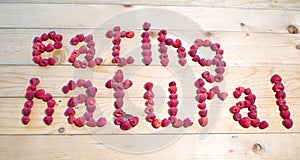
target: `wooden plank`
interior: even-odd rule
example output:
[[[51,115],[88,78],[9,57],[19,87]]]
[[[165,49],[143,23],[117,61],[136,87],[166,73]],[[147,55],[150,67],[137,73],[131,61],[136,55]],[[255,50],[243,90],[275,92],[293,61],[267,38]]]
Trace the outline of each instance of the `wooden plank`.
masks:
[[[246,36],[246,32],[212,32],[211,36],[199,35],[188,36],[194,33],[191,31],[168,30],[173,39],[178,38],[182,39],[182,43],[187,50],[189,49],[193,41],[198,38],[205,39],[210,39],[214,42],[220,43],[225,51],[224,58],[229,66],[282,66],[282,67],[289,66],[299,67],[300,51],[295,46],[300,43],[296,35],[285,34],[263,33],[252,33],[248,36]],[[33,63],[31,54],[32,50],[32,42],[35,36],[38,36],[45,32],[51,31],[53,29],[0,29],[0,35],[2,38],[0,41],[0,56],[5,58],[0,58],[0,64],[5,65],[10,65],[14,64],[21,65],[37,65]],[[58,52],[54,52],[52,55],[58,59],[58,64],[71,65],[68,61],[68,57],[75,48],[69,44],[69,40],[78,33],[84,33],[85,35],[93,33],[96,45],[97,56],[101,56],[104,60],[104,65],[111,65],[111,46],[112,48],[111,40],[104,36],[106,31],[105,29],[94,31],[87,29],[57,29],[56,32],[61,34],[65,37],[63,41],[64,47]],[[134,57],[135,61],[134,65],[143,65],[142,61],[140,37],[141,31],[137,29],[135,38],[130,40],[126,39],[122,39],[121,50],[122,56],[126,57],[130,55]],[[160,64],[158,49],[156,40],[157,36],[152,38],[153,63],[150,65]],[[213,53],[209,50],[204,49],[200,49],[198,53],[203,57],[210,58]],[[170,61],[170,65],[178,65],[178,59],[175,55],[172,61]],[[174,49],[169,48],[169,54],[176,54]],[[189,65],[194,66],[199,66],[199,63],[194,63],[189,61]],[[254,55],[256,52],[261,58],[257,59]],[[185,33],[184,35],[178,36],[181,32]],[[191,59],[189,55],[186,59]],[[158,29],[153,31],[157,33]],[[266,39],[268,39],[268,43],[266,43]]]
[[[1,80],[0,86],[1,88],[0,97],[24,97],[29,81],[32,77],[39,77],[41,81],[40,87],[51,93],[56,97],[69,97],[71,93],[68,95],[64,95],[61,90],[62,87],[67,84],[69,80],[73,79],[76,81],[81,78],[92,81],[94,85],[98,88],[98,92],[97,97],[113,97],[113,90],[105,88],[105,83],[110,79],[111,79],[118,68],[113,66],[101,66],[94,69],[79,70],[69,66],[59,66],[42,68],[34,66],[0,66]],[[156,91],[157,97],[168,97],[167,87],[169,82],[174,81],[178,82],[178,94],[182,97],[195,97],[194,92],[196,89],[193,84],[196,80],[206,68],[196,67],[187,67],[171,66],[167,68],[158,66],[148,67],[134,66],[121,68],[124,74],[126,79],[131,79],[134,85],[128,90],[128,96],[133,97],[141,97],[144,93],[143,87],[146,82],[151,81],[158,87]],[[258,97],[274,97],[274,93],[271,89],[272,85],[269,80],[273,74],[280,74],[284,79],[284,83],[286,87],[287,97],[299,97],[298,91],[299,68],[279,67],[227,67],[224,77],[225,77],[224,81],[220,84],[207,84],[206,88],[210,89],[213,85],[219,85],[221,90],[231,92],[237,87],[240,86],[250,87]]]
[[[216,8],[190,7],[178,7],[166,6],[162,7],[158,6],[154,7],[136,6],[128,8],[122,6],[108,5],[98,5],[54,4],[42,4],[38,5],[32,4],[24,4],[20,5],[10,4],[3,4],[0,8],[1,15],[0,18],[0,24],[1,28],[90,28],[94,29],[99,28],[110,28],[112,24],[124,24],[127,28],[134,29],[140,28],[140,27],[144,21],[149,21],[153,23],[153,28],[169,26],[166,28],[174,29],[195,30],[195,23],[197,27],[196,30],[213,31],[241,31],[248,30],[252,32],[266,32],[287,33],[286,28],[289,24],[299,25],[299,11],[293,11],[268,10],[254,9]],[[245,23],[245,27],[241,27],[241,23]],[[115,17],[117,9],[119,16]],[[132,18],[138,14],[139,18]],[[156,18],[160,16],[160,20]],[[177,23],[180,19],[181,23]],[[188,25],[180,25],[183,24],[190,24]]]
[[[291,117],[294,121],[294,125],[293,128],[288,130],[283,127],[282,123],[282,119],[279,114],[278,107],[276,106],[274,98],[267,98],[257,97],[256,104],[258,108],[258,116],[261,120],[265,120],[269,123],[269,127],[265,130],[261,130],[257,128],[244,129],[236,122],[232,118],[232,113],[229,112],[229,108],[239,101],[229,97],[224,103],[216,99],[207,102],[209,123],[207,127],[203,128],[197,123],[199,118],[197,104],[194,98],[180,98],[178,107],[179,111],[177,117],[182,119],[189,118],[194,122],[193,126],[187,129],[182,128],[178,129],[172,127],[156,129],[152,128],[151,124],[145,121],[146,114],[144,112],[145,107],[143,98],[130,98],[126,97],[124,100],[124,109],[126,113],[138,116],[140,119],[139,125],[129,131],[123,131],[113,124],[113,115],[114,109],[113,104],[115,99],[111,98],[97,98],[97,108],[94,114],[94,118],[97,119],[104,116],[107,120],[107,125],[102,128],[97,128],[85,127],[79,128],[72,125],[68,124],[67,119],[64,115],[64,112],[67,108],[67,103],[68,99],[64,98],[54,98],[58,101],[55,110],[53,125],[47,126],[43,123],[44,111],[47,108],[45,103],[34,99],[35,104],[30,115],[32,121],[25,127],[21,122],[23,103],[27,100],[20,98],[0,98],[0,134],[51,134],[96,134],[103,135],[108,134],[112,135],[123,134],[169,134],[180,135],[184,133],[202,134],[229,133],[238,133],[236,134],[247,133],[300,133],[299,119],[296,118],[300,116],[299,102],[297,98],[292,98],[288,97],[287,101],[291,112]],[[168,98],[155,98],[155,113],[160,120],[168,116],[167,111],[169,108],[167,105]],[[86,111],[84,105],[79,105],[76,116],[82,116]],[[247,109],[240,111],[245,117],[247,113]],[[59,133],[59,128],[64,128],[64,133]]]
[[[173,1],[169,0],[162,0],[142,1],[134,0],[124,1],[116,0],[112,1],[104,0],[88,0],[84,1],[76,0],[69,1],[65,0],[28,0],[17,1],[13,0],[5,0],[0,3],[17,3],[50,4],[93,4],[104,5],[108,4],[119,5],[125,5],[126,7],[130,7],[133,5],[142,5],[175,6],[190,6],[195,7],[199,6],[204,7],[218,7],[241,8],[247,8],[245,9],[253,8],[272,9],[295,10],[299,10],[300,6],[299,2],[296,0],[279,0],[281,1],[266,0],[262,1],[258,0],[252,1],[254,0],[242,0],[238,1],[230,0],[225,0],[221,1],[217,0],[192,0],[194,1],[188,0],[177,0]]]
[[[181,159],[191,160],[198,159],[223,159],[242,159],[246,160],[255,159],[279,159],[284,160],[297,159],[299,156],[299,142],[300,138],[299,134],[243,134],[241,135],[231,134],[209,135],[201,138],[201,135],[185,135],[176,139],[172,143],[172,135],[156,135],[156,140],[152,142],[148,142],[149,136],[145,135],[123,135],[111,137],[109,136],[103,136],[103,138],[109,138],[108,142],[104,144],[98,141],[92,136],[21,136],[0,136],[1,143],[0,144],[0,156],[4,159],[28,159],[32,160],[51,159],[103,159],[107,160],[114,159],[130,159],[134,160],[143,159],[147,160],[154,159],[164,159],[162,160]],[[171,144],[161,144],[164,139],[170,139]],[[252,148],[259,148],[261,145],[261,150]],[[136,142],[137,138],[141,142]],[[253,146],[258,143],[257,147]]]

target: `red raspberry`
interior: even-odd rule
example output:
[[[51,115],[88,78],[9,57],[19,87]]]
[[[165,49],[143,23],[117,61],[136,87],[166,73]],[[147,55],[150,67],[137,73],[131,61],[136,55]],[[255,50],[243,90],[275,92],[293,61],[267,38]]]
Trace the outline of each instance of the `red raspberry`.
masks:
[[[181,41],[180,39],[176,39],[172,45],[174,48],[178,48],[182,46]]]
[[[281,83],[282,79],[278,74],[274,74],[271,78],[270,82],[271,80],[271,82],[276,84],[277,83]]]
[[[96,100],[92,97],[88,97],[86,101],[86,105],[95,105],[96,104]],[[77,103],[78,105],[78,102]]]
[[[243,116],[239,113],[235,113],[233,116],[233,119],[236,121],[240,121],[242,117]]]
[[[183,126],[183,121],[180,119],[175,119],[175,120],[172,124],[173,127],[175,128],[179,128]]]
[[[74,116],[75,114],[75,109],[74,111],[73,107],[68,107],[66,111],[64,113],[65,116]]]
[[[88,67],[93,68],[95,65],[96,67],[96,61],[91,60],[91,61],[88,62]]]
[[[251,111],[256,111],[257,109],[256,105],[250,105],[252,106],[248,107],[248,110]]]
[[[46,102],[47,102],[51,99],[53,99],[52,95],[50,93],[46,93],[43,98],[43,101]]]
[[[56,41],[53,46],[54,46],[55,49],[61,49],[63,45],[60,41]]]
[[[149,122],[151,122],[157,117],[152,113],[148,114],[146,117],[146,121]]]
[[[37,78],[31,78],[30,80],[30,84],[36,86],[40,83],[40,80]]]
[[[245,99],[250,101],[250,102],[254,104],[256,99],[256,96],[253,94],[248,94],[245,98]]]
[[[290,111],[286,110],[288,111],[284,111],[280,112],[280,116],[284,119],[290,119]]]
[[[22,116],[21,120],[24,125],[27,125],[30,121],[30,117],[28,116]]]
[[[22,114],[25,116],[29,116],[31,112],[31,108],[26,108],[26,107],[22,109]]]
[[[116,117],[122,117],[124,115],[124,111],[122,109],[118,109],[114,111],[113,115]]]
[[[245,117],[240,120],[239,121],[240,125],[245,128],[249,128],[251,125],[251,119],[247,117]]]
[[[219,99],[221,99],[223,101],[227,98],[228,94],[227,92],[220,92],[218,95]]]
[[[236,97],[236,99],[240,98],[243,92],[235,90],[233,93],[235,99]]]
[[[187,118],[183,120],[183,126],[186,128],[193,125],[193,122],[188,118]]]
[[[50,65],[55,65],[56,64],[56,60],[55,59],[51,57],[51,58],[48,59],[49,66]]]
[[[32,107],[34,103],[32,100],[28,100],[24,103],[24,107],[28,108],[32,108]]]
[[[45,90],[44,89],[40,89],[35,92],[35,97],[39,99],[43,99],[43,98],[45,94]]]
[[[248,112],[248,117],[252,119],[256,119],[257,117],[257,111],[255,110],[251,110],[253,111]]]
[[[143,29],[146,31],[148,31],[150,29],[151,25],[149,22],[145,22],[143,25]]]
[[[113,31],[112,30],[108,30],[105,35],[106,35],[107,38],[112,38],[113,36]]]
[[[274,92],[283,91],[285,88],[283,84],[281,83],[276,83],[273,87],[272,89]]]
[[[91,113],[92,113],[96,110],[96,106],[95,105],[91,105],[89,103],[86,107],[86,110]]]
[[[177,99],[178,98],[178,94],[170,94],[169,97],[171,99]]]
[[[245,90],[245,88],[240,86],[241,87],[237,87],[236,90],[237,91],[244,92]]]
[[[126,33],[126,37],[129,38],[133,38],[134,36],[135,35],[133,31],[129,31]]]
[[[85,122],[84,118],[83,117],[79,117],[74,121],[76,122],[74,122],[77,127],[83,127]]]
[[[88,42],[92,40],[93,40],[93,36],[90,34],[86,36],[84,40],[84,41]]]
[[[167,127],[170,123],[170,121],[168,119],[164,118],[161,122],[161,126],[163,127]]]
[[[41,36],[42,41],[47,41],[49,39],[48,34],[44,33],[41,35]]]
[[[114,97],[117,99],[122,98],[124,98],[125,94],[126,93],[122,90],[118,90],[114,93]]]
[[[132,127],[134,127],[138,124],[139,120],[139,118],[135,116],[134,116],[130,118],[129,121]]]
[[[48,125],[50,125],[51,124],[53,120],[52,116],[45,116],[47,117],[43,117],[45,118],[43,119],[45,124]]]
[[[215,86],[209,90],[212,91],[216,94],[220,93],[220,91],[219,86]]]
[[[79,41],[79,42],[83,42],[85,38],[83,34],[77,34],[76,37]]]
[[[68,119],[68,123],[70,124],[74,124],[76,120],[77,119],[73,116],[69,116]]]
[[[260,129],[264,129],[268,127],[269,125],[266,121],[262,121],[259,126]]]
[[[250,88],[246,88],[244,91],[245,94],[248,95],[252,93],[251,89]]]
[[[39,63],[40,66],[43,67],[47,66],[49,64],[47,59],[41,59]]]
[[[124,121],[122,117],[116,117],[114,121],[115,124],[117,125],[121,125]]]
[[[206,117],[201,117],[198,121],[201,126],[204,127],[208,124],[208,118]]]
[[[72,38],[70,41],[71,45],[77,45],[79,43],[79,39],[76,37]]]
[[[87,126],[92,127],[96,127],[96,125],[97,125],[95,120],[92,118],[88,120],[86,124]]]
[[[278,99],[285,99],[286,97],[286,93],[283,91],[278,91],[277,93],[276,91],[275,97]]]
[[[122,108],[124,103],[122,98],[118,98],[120,99],[116,99],[116,101],[114,103],[115,108]]]
[[[106,126],[104,125],[108,122],[107,121],[104,117],[100,117],[102,118],[99,118],[96,124],[99,128],[100,127]]]
[[[85,112],[83,116],[86,121],[88,121],[93,118],[93,113],[89,112]]]
[[[71,97],[68,101],[68,107],[74,107],[78,105],[78,101],[76,97]]]
[[[280,112],[287,111],[288,111],[289,107],[286,105],[280,105],[279,108]]]
[[[38,64],[39,64],[42,59],[42,57],[40,56],[33,56],[33,61]]]
[[[120,126],[121,129],[124,130],[128,130],[132,128],[132,127],[129,121],[128,120],[124,120]]]
[[[50,43],[48,45],[47,43],[46,50],[48,52],[50,52],[54,51],[55,47]]]
[[[151,82],[147,82],[145,85],[145,89],[147,90],[151,90],[153,87],[153,83]]]
[[[171,107],[168,111],[169,115],[172,116],[176,116],[178,111],[179,110],[175,107]]]
[[[127,59],[127,63],[129,64],[133,64],[134,62],[134,58],[131,56],[130,55]]]
[[[52,116],[54,112],[54,109],[49,107],[47,107],[47,110],[46,108],[45,112],[47,116]]]
[[[47,106],[51,108],[52,108],[56,105],[56,101],[54,99],[50,99],[47,103]]]
[[[176,86],[176,82],[173,81],[169,83],[169,87],[175,86],[174,87]]]
[[[86,92],[87,92],[88,95],[92,97],[95,97],[97,92],[97,88],[95,87],[89,87]]]
[[[92,82],[89,80],[85,81],[85,83],[83,85],[83,87],[87,88],[92,87]]]
[[[206,93],[207,95],[207,99],[211,100],[211,98],[212,100],[214,96],[214,92],[212,91],[210,91]]]
[[[54,40],[55,38],[56,32],[54,31],[50,31],[48,34],[49,39]]]
[[[143,99],[153,99],[154,97],[154,92],[153,94],[152,90],[149,90],[145,92],[143,97],[145,98]]]
[[[176,99],[171,99],[168,104],[169,104],[169,107],[177,107],[177,106],[179,103],[180,102]]]
[[[145,109],[145,113],[148,114],[150,114],[154,112],[154,110],[153,106],[147,106]]]
[[[196,99],[199,103],[201,103],[205,102],[207,98],[207,94],[205,93],[199,93],[201,94],[197,94]]]
[[[199,109],[206,109],[206,103],[204,101],[203,103],[199,103],[198,106]]]
[[[205,93],[206,95],[207,91],[206,88],[202,87],[198,87],[197,92],[197,94],[204,94]]]
[[[203,43],[204,47],[209,47],[211,45],[211,41],[209,40],[204,40],[204,45]]]
[[[201,117],[207,117],[208,111],[207,109],[203,109],[199,111],[200,118]]]
[[[230,112],[234,114],[237,113],[241,112],[240,111],[240,107],[236,106],[232,106],[230,109]]]
[[[282,105],[286,105],[286,100],[284,99],[278,99],[276,102],[277,105],[281,106]]]
[[[293,125],[293,120],[291,119],[287,119],[283,120],[282,124],[288,129],[290,129]]]
[[[62,91],[65,95],[66,94],[69,92],[69,86],[63,86]]]
[[[26,97],[28,100],[32,100],[33,99],[35,94],[34,95],[35,92],[30,90],[26,92]]]
[[[251,126],[253,126],[255,128],[259,126],[260,126],[260,122],[261,124],[260,119],[256,118],[257,119],[252,119],[251,122]]]

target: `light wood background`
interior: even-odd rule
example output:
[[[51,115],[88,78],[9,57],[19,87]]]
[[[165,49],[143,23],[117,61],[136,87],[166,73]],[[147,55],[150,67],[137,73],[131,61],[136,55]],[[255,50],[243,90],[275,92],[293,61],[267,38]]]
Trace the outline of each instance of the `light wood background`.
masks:
[[[300,87],[299,83],[300,77],[300,50],[295,47],[300,44],[300,34],[289,34],[286,28],[290,24],[300,28],[300,2],[296,0],[242,0],[238,1],[230,0],[197,1],[185,0],[159,0],[143,1],[133,0],[125,1],[91,0],[83,1],[51,0],[47,1],[29,0],[2,0],[0,7],[0,88],[0,159],[101,159],[105,160],[114,159],[220,159],[298,159],[300,148],[300,104],[299,99]],[[174,129],[170,128],[155,130],[144,119],[143,106],[144,100],[142,96],[145,90],[141,87],[147,81],[152,81],[160,84],[166,91],[168,82],[174,79],[174,73],[184,76],[187,70],[199,75],[205,69],[189,61],[190,66],[182,67],[173,61],[168,68],[153,64],[149,67],[144,67],[138,59],[134,65],[121,68],[124,72],[126,78],[132,79],[135,85],[127,91],[125,102],[132,102],[139,107],[130,110],[128,104],[124,106],[141,118],[138,126],[129,131],[122,131],[112,124],[113,100],[112,91],[105,88],[104,83],[112,77],[117,67],[109,63],[111,56],[108,49],[100,53],[106,63],[93,69],[77,70],[66,61],[73,48],[67,42],[77,33],[91,34],[95,29],[102,33],[111,28],[97,28],[98,25],[117,15],[138,9],[148,9],[148,8],[174,11],[187,17],[201,26],[205,34],[208,38],[220,43],[225,50],[224,59],[228,64],[222,89],[228,92],[229,96],[225,102],[216,101],[208,106],[210,110],[209,118],[210,122],[208,129],[201,128],[197,122],[198,117],[196,103],[192,95],[183,95],[179,89],[180,101],[185,102],[180,109],[188,105],[189,110],[181,109],[181,119],[187,115],[194,121],[194,125],[187,129]],[[94,84],[98,89],[97,99],[98,105],[97,114],[105,116],[109,122],[108,126],[93,129],[89,127],[78,128],[68,124],[66,118],[63,113],[66,108],[67,99],[76,92],[65,95],[61,93],[61,87],[71,79],[86,78],[91,78]],[[260,118],[269,121],[269,128],[262,130],[252,128],[244,129],[232,119],[232,115],[228,110],[236,101],[232,95],[232,91],[238,86],[250,87],[257,96],[258,113]],[[53,94],[55,99],[59,101],[55,111],[53,124],[47,127],[42,121],[44,114],[45,104],[37,100],[31,115],[32,120],[28,126],[23,126],[20,120],[22,106],[25,101],[24,95],[30,77],[39,77],[41,81],[40,87]],[[32,62],[31,49],[33,37],[52,30],[64,35],[64,48],[54,55],[61,60],[57,66],[42,68]],[[269,79],[275,73],[282,75],[286,88],[288,104],[290,108],[294,122],[293,128],[288,130],[283,127]],[[157,89],[157,96],[155,100],[164,104],[157,107],[159,117],[166,116],[166,94],[160,94]],[[140,44],[139,35],[132,40],[122,40],[123,52]],[[182,28],[175,28],[170,24],[165,24],[167,30],[174,33],[184,31],[184,23]],[[102,35],[95,35],[96,46],[100,46],[103,41],[110,42]],[[141,33],[141,28],[133,26],[125,29],[135,30],[137,36]],[[196,88],[192,84],[179,86],[186,87],[194,94]],[[131,71],[137,68],[142,69],[133,75]],[[188,78],[180,77],[184,80],[196,81]],[[82,114],[84,109],[79,109],[78,113]],[[157,30],[161,26],[152,26]],[[59,129],[65,131],[60,134]]]

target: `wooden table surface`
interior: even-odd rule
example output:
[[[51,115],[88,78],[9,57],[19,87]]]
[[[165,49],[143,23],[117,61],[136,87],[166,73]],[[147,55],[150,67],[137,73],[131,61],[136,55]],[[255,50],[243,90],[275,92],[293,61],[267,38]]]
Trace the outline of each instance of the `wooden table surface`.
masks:
[[[185,0],[159,0],[143,1],[133,0],[125,1],[91,0],[83,1],[51,0],[47,1],[27,0],[16,1],[10,0],[2,0],[0,7],[0,89],[0,159],[6,160],[13,159],[101,159],[105,160],[114,159],[181,159],[293,159],[298,159],[300,151],[300,82],[300,48],[300,34],[290,34],[287,30],[288,25],[300,26],[300,2],[296,0],[243,0],[237,1],[229,0],[197,1]],[[209,113],[209,125],[203,129],[197,122],[198,114],[197,103],[194,98],[196,89],[192,84],[184,83],[188,81],[193,82],[201,73],[209,68],[202,67],[188,59],[188,65],[183,67],[178,64],[175,55],[167,68],[155,63],[145,67],[141,62],[140,35],[142,31],[141,25],[146,21],[152,22],[153,33],[165,28],[173,38],[181,38],[187,50],[195,38],[207,38],[219,43],[225,51],[224,58],[227,64],[224,80],[220,85],[230,96],[223,102],[217,100],[208,103]],[[102,115],[108,119],[108,125],[102,128],[78,127],[68,124],[64,112],[67,107],[67,100],[76,92],[64,95],[60,89],[70,80],[79,78],[90,79],[98,89],[97,100],[97,115]],[[167,95],[168,82],[173,80],[179,83],[180,118],[190,117],[194,123],[192,127],[185,129],[164,128],[154,129],[145,120],[143,92],[143,84],[150,80],[160,87],[154,87],[157,117],[166,117],[168,94]],[[140,117],[140,124],[129,131],[123,131],[113,125],[113,91],[104,87],[105,82],[113,76],[116,69],[122,69],[126,78],[132,79],[134,86],[126,91],[125,108]],[[237,86],[250,87],[257,97],[258,114],[260,118],[269,122],[269,127],[263,131],[257,128],[244,129],[233,120],[229,108],[237,102],[232,93]],[[30,125],[24,126],[21,122],[21,111],[25,100],[24,96],[29,79],[33,77],[39,77],[41,81],[40,87],[53,94],[57,104],[52,125],[46,126],[43,122],[45,103],[36,100],[32,111]],[[78,33],[93,34],[95,38],[97,54],[104,58],[104,64],[92,69],[75,69],[67,60],[73,48],[68,41]],[[63,35],[64,48],[52,54],[60,60],[58,65],[47,67],[40,67],[32,62],[32,38],[53,30]],[[110,41],[103,34],[117,24],[127,30],[135,31],[136,37],[130,40],[126,39],[122,41],[122,54],[132,54],[137,59],[133,66],[118,67],[111,64]],[[276,73],[283,77],[294,126],[290,130],[283,128],[269,78]],[[159,62],[157,51],[153,51],[154,59]],[[78,110],[78,116],[84,112],[84,106]],[[153,35],[152,40],[155,46],[157,35]],[[195,77],[184,77],[193,72]],[[191,94],[183,94],[183,90],[188,90]],[[128,13],[134,13],[133,17],[128,18]],[[167,13],[170,19],[162,19]],[[196,23],[197,28],[188,28]],[[193,35],[194,30],[202,34]]]

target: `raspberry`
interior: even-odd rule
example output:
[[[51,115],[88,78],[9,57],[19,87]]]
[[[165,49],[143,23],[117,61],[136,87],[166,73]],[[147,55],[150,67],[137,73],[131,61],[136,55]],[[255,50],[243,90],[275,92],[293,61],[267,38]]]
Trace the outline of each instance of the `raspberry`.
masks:
[[[95,87],[89,87],[86,92],[87,92],[87,94],[91,97],[95,97],[97,92],[97,88]]]
[[[40,89],[38,90],[34,93],[35,97],[39,99],[43,99],[43,98],[45,94],[45,90],[44,89]]]
[[[131,56],[130,55],[127,59],[127,63],[129,64],[133,64],[134,62],[134,58]]]
[[[114,97],[117,99],[122,98],[124,98],[125,94],[126,93],[122,90],[118,90],[114,93]]]
[[[276,83],[272,88],[272,89],[274,92],[283,91],[285,88],[283,84],[281,83]]]
[[[45,124],[48,125],[50,125],[51,124],[53,120],[52,116],[45,116],[47,117],[43,117],[45,118],[43,119]]]
[[[248,110],[251,111],[256,111],[257,109],[256,105],[252,105],[248,107]]]
[[[201,117],[206,117],[208,112],[208,110],[207,109],[203,109],[199,111],[200,118]]]
[[[148,114],[155,112],[154,111],[154,110],[153,106],[147,106],[145,109],[145,113]]]
[[[178,111],[179,110],[175,107],[171,107],[168,111],[169,115],[174,116],[176,116]]]
[[[148,31],[150,29],[151,25],[149,22],[145,22],[143,25],[143,29],[146,31]]]
[[[214,96],[214,92],[212,91],[210,91],[206,93],[207,95],[207,99],[211,100],[211,98],[212,100]]]
[[[54,109],[49,107],[45,110],[46,115],[48,116],[52,116],[54,112]]]
[[[51,108],[52,108],[56,105],[56,101],[54,99],[50,99],[47,103],[47,106]]]
[[[204,101],[203,103],[199,103],[198,106],[199,109],[206,109],[206,103]]]
[[[133,84],[131,80],[126,80],[123,82],[123,86],[125,90],[126,89],[130,88]]]
[[[62,91],[65,95],[66,94],[68,93],[70,89],[69,90],[69,86],[63,86]]]
[[[83,42],[85,38],[83,34],[77,34],[76,37],[79,41],[79,42]]]
[[[242,117],[243,116],[239,113],[235,113],[233,116],[233,119],[236,121],[240,121]]]
[[[48,34],[49,39],[54,40],[55,38],[56,32],[54,31],[50,31]]]
[[[47,41],[49,38],[47,34],[45,33],[44,32],[41,36],[42,41]]]
[[[244,91],[245,94],[248,95],[252,93],[251,89],[250,88],[246,88]]]
[[[91,113],[92,113],[96,110],[96,106],[94,105],[90,105],[90,104],[86,106],[86,110]]]
[[[95,105],[96,104],[96,100],[92,97],[88,97],[86,101],[86,105]],[[77,103],[78,105],[78,100]]]
[[[240,86],[241,87],[237,87],[236,90],[236,91],[243,92],[245,91],[245,88]]]
[[[196,99],[199,103],[205,102],[207,98],[207,94],[205,93],[199,93],[201,94],[197,94]]]
[[[132,127],[129,121],[128,120],[124,120],[120,126],[121,129],[124,130],[128,130],[132,128]]]
[[[21,120],[24,125],[27,125],[30,121],[30,117],[28,116],[22,116]]]
[[[259,126],[260,129],[264,129],[268,127],[269,125],[266,121],[262,121]]]
[[[68,107],[66,111],[64,113],[65,116],[74,116],[75,114],[75,109],[74,111],[73,107]]]
[[[206,93],[207,93],[207,92],[206,88],[202,87],[198,87],[197,92],[197,94]]]
[[[284,119],[290,119],[290,111],[286,110],[288,111],[284,111],[280,112],[280,116]]]
[[[74,121],[76,122],[74,122],[77,127],[83,127],[84,125],[85,120],[84,119],[83,117],[79,117]]]
[[[255,128],[259,126],[260,126],[261,122],[260,123],[260,119],[256,118],[257,119],[252,119],[251,122],[251,126],[253,126]]]
[[[30,80],[30,84],[36,86],[40,83],[40,80],[37,78],[31,78]]]
[[[88,48],[94,48],[95,46],[95,42],[92,40],[90,40],[87,45]]]
[[[161,126],[163,127],[167,127],[170,123],[170,121],[168,119],[164,118],[161,122]]]
[[[204,44],[203,42],[204,47],[209,47],[211,45],[211,41],[209,40],[204,40]]]
[[[172,107],[177,107],[178,103],[179,103],[177,99],[171,99],[169,102],[169,106]]]
[[[149,122],[151,122],[157,117],[152,113],[148,114],[146,117],[146,121]]]
[[[223,101],[227,98],[228,94],[227,92],[220,92],[218,95],[219,99],[221,99]]]
[[[239,121],[240,125],[245,128],[249,128],[251,126],[251,122],[250,118],[246,117],[245,117],[240,120]]]
[[[123,81],[124,78],[122,70],[118,69],[120,70],[117,70],[115,76],[114,75],[114,80],[118,83]]]
[[[193,122],[188,118],[187,118],[183,120],[183,126],[186,128],[193,125]]]
[[[108,30],[105,35],[107,38],[112,38],[113,36],[113,31],[112,30]]]
[[[240,98],[243,92],[239,91],[237,91],[237,90],[233,92],[234,98],[238,99],[239,98]]]
[[[104,117],[100,117],[96,123],[97,126],[100,127],[106,126],[105,125],[107,122],[105,118]]]
[[[287,119],[283,120],[282,124],[288,129],[290,129],[293,125],[293,120],[291,119]]]
[[[69,116],[68,119],[68,123],[70,124],[74,124],[76,120],[77,119],[73,116]]]
[[[24,107],[28,108],[32,108],[33,104],[34,104],[32,100],[28,100],[24,103]]]
[[[181,41],[180,39],[176,39],[172,45],[174,48],[178,48],[182,46]]]
[[[35,92],[30,90],[31,91],[27,91],[26,93],[26,97],[28,100],[32,100],[34,98],[35,94]]]
[[[71,97],[68,101],[68,106],[70,107],[74,107],[78,105],[78,101],[76,97]]]
[[[129,38],[133,38],[134,36],[135,35],[133,31],[129,31],[126,33],[126,37]]]
[[[237,113],[241,112],[240,111],[240,107],[236,106],[232,106],[230,109],[230,112],[234,114]]]
[[[54,46],[55,49],[61,49],[63,45],[62,44],[60,41],[56,41],[53,46]]]
[[[92,82],[89,80],[85,81],[85,83],[83,85],[83,87],[87,88],[92,87]]]
[[[147,82],[145,85],[145,89],[148,90],[152,90],[153,86],[153,83],[151,82]]]
[[[171,99],[177,99],[178,98],[178,94],[170,94],[169,97]]]
[[[274,74],[271,78],[270,82],[271,80],[271,82],[276,84],[277,83],[281,83],[282,79],[278,74]]]
[[[108,80],[105,85],[107,89],[108,88],[113,88],[116,84],[117,83],[113,80]]]
[[[92,60],[93,61],[89,61],[88,63],[88,67],[93,68],[95,65],[96,67],[96,62]]]
[[[150,90],[149,90],[145,92],[143,97],[145,98],[143,99],[150,99],[154,98],[154,93]]]
[[[279,108],[280,112],[287,111],[288,111],[289,107],[286,105],[280,105]]]
[[[122,108],[124,103],[122,98],[118,98],[120,99],[116,99],[116,101],[114,103],[115,108]]]
[[[91,112],[85,112],[83,116],[86,121],[88,121],[93,118],[93,113]]]
[[[183,126],[183,121],[180,119],[175,119],[175,120],[172,124],[173,127],[175,128],[179,128]]]
[[[256,119],[257,117],[257,111],[255,110],[251,110],[253,111],[248,112],[248,117],[252,119]]]
[[[26,108],[26,107],[22,109],[22,114],[25,116],[29,116],[31,112],[31,108]]]
[[[278,99],[285,99],[286,97],[286,93],[283,91],[278,91],[277,93],[276,91],[275,97]]]
[[[124,115],[124,111],[122,109],[118,109],[114,111],[113,115],[116,117],[122,117]]]
[[[84,41],[88,42],[93,40],[93,35],[90,34],[85,37]]]
[[[284,99],[278,99],[276,102],[277,105],[281,106],[282,105],[286,105],[286,100]]]
[[[95,120],[92,118],[88,120],[86,124],[88,126],[92,127],[96,127],[96,125],[97,125]]]
[[[245,99],[250,101],[250,102],[254,104],[256,99],[256,96],[253,94],[248,94],[245,98]]]
[[[169,87],[176,86],[176,82],[173,81],[169,83]]]
[[[54,51],[55,47],[50,43],[48,45],[47,43],[46,50],[48,52],[50,52]]]
[[[81,62],[81,67],[82,69],[87,68],[88,64],[88,61],[85,61],[85,60]]]
[[[130,118],[129,121],[132,127],[135,127],[138,123],[139,120],[138,117],[134,116]]]
[[[201,126],[204,127],[208,124],[208,118],[206,117],[201,117],[198,121]]]
[[[114,121],[115,124],[117,125],[121,125],[124,121],[122,117],[116,117]]]

